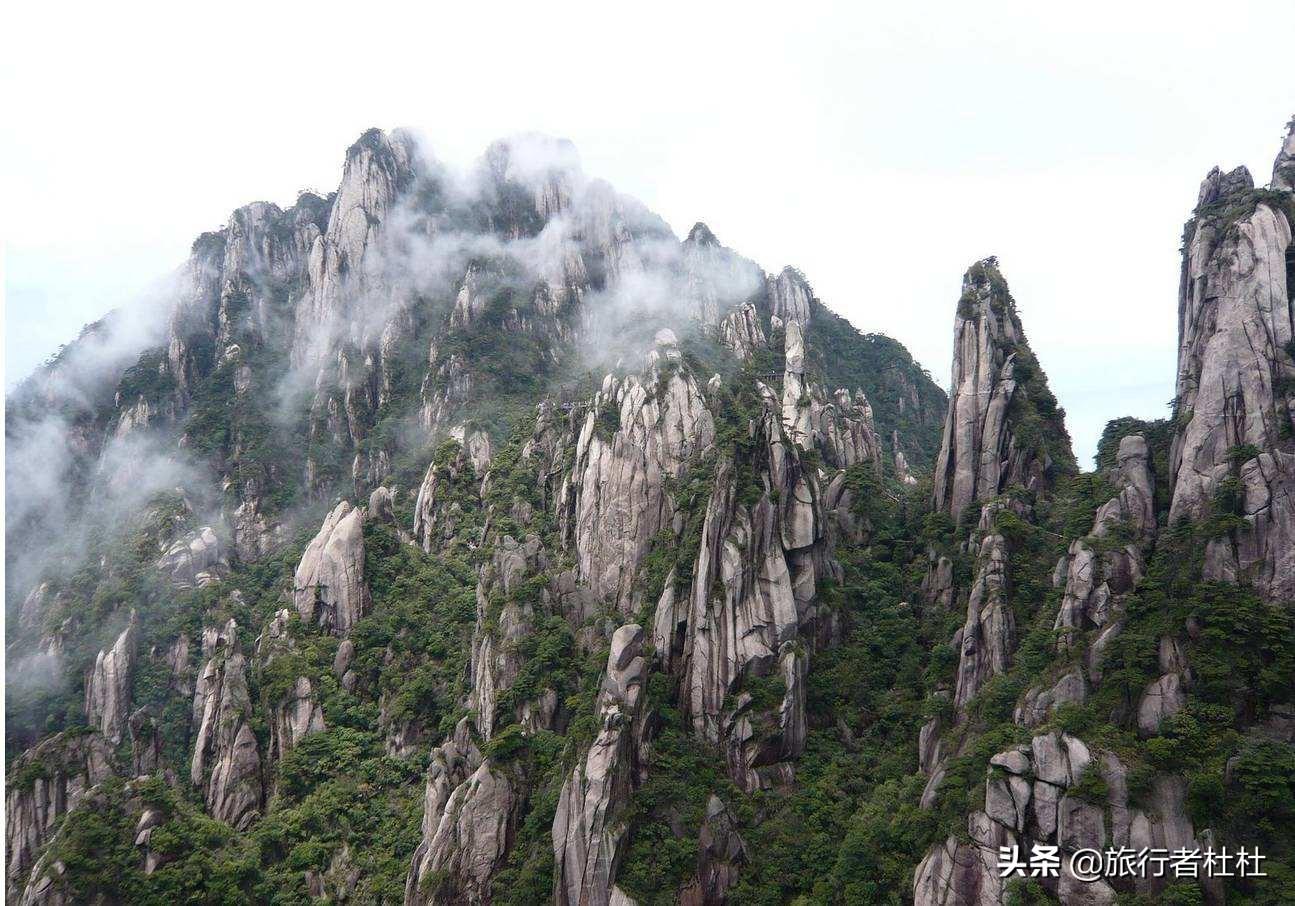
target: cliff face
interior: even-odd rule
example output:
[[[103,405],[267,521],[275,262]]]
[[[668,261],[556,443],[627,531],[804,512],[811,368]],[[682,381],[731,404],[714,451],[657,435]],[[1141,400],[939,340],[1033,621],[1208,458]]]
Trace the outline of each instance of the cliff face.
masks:
[[[245,207],[197,242],[157,329],[160,344],[97,374],[98,391],[69,397],[75,350],[14,395],[9,443],[57,432],[63,497],[26,510],[7,535],[24,584],[11,592],[7,895],[28,904],[157,900],[615,904],[756,902],[1111,903],[1118,897],[1196,896],[1157,878],[1079,883],[1070,862],[1081,847],[1265,846],[1280,884],[1293,861],[1285,771],[1295,744],[1290,603],[1291,328],[1289,146],[1276,161],[1273,188],[1255,191],[1244,171],[1207,177],[1184,251],[1178,404],[1174,423],[1112,421],[1098,473],[1079,473],[1058,407],[994,258],[969,268],[955,316],[952,395],[947,399],[893,339],[860,333],[825,307],[796,269],[767,276],[698,223],[682,242],[639,204],[582,175],[567,144],[530,136],[493,144],[472,172],[454,175],[405,134],[369,131],[347,153],[337,193]],[[1057,877],[1003,878],[1000,846],[1057,846]],[[1206,902],[1276,896],[1277,887],[1249,881],[1197,884]],[[54,557],[35,555],[51,534],[68,536]]]
[[[1014,302],[994,259],[985,259],[967,271],[955,319],[952,388],[943,440],[935,463],[935,505],[958,519],[972,503],[989,499],[1014,486],[1035,492],[1045,490],[1059,472],[1076,469],[1064,422],[1024,336]]]

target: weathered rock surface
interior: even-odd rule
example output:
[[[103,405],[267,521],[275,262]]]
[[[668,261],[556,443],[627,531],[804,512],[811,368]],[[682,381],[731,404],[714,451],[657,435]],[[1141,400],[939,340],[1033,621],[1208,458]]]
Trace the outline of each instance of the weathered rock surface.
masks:
[[[98,732],[86,734],[66,733],[53,736],[19,756],[11,769],[5,796],[7,899],[16,901],[22,891],[22,882],[37,860],[43,847],[54,833],[56,820],[77,806],[87,791],[112,774],[112,745]]]
[[[319,532],[306,548],[295,574],[294,604],[303,621],[317,623],[335,635],[345,636],[369,607],[369,592],[364,580],[363,509],[356,509],[344,500],[326,518]]]
[[[643,377],[632,375],[619,380],[609,375],[592,401],[576,447],[575,462],[560,496],[567,501],[561,514],[562,534],[573,542],[580,577],[598,597],[615,603],[626,614],[635,600],[637,569],[653,537],[673,519],[673,507],[665,482],[680,478],[694,457],[714,442],[714,422],[691,371],[682,366],[681,355],[672,331],[660,331]]]
[[[1007,671],[1017,644],[1015,618],[1006,597],[1008,589],[1008,558],[1006,542],[1001,534],[993,533],[986,536],[980,544],[977,573],[968,598],[966,617],[959,639],[959,660],[954,705],[961,713],[989,679]],[[982,525],[989,527],[998,508],[988,504],[982,511]]]
[[[598,704],[598,736],[563,785],[552,829],[556,869],[554,899],[559,906],[608,906],[612,899],[615,873],[626,830],[621,816],[642,769],[640,750],[643,740],[643,699],[647,667],[642,656],[644,633],[640,626],[628,623],[614,633]]]
[[[1217,493],[1227,480],[1240,479],[1243,489],[1239,513],[1245,525],[1209,545],[1204,578],[1251,583],[1269,601],[1295,598],[1295,469],[1286,439],[1295,427],[1295,367],[1287,256],[1292,240],[1289,208],[1256,193],[1244,167],[1225,175],[1215,168],[1202,185],[1196,216],[1188,225],[1179,295],[1179,340],[1176,406],[1178,425],[1170,458],[1174,484],[1169,519],[1202,519],[1211,514]]]
[[[137,627],[133,613],[131,621],[118,637],[111,648],[98,653],[94,666],[86,678],[85,713],[88,724],[97,730],[113,745],[120,744],[127,729],[130,704],[131,682],[135,663]]]
[[[1001,904],[1006,891],[1006,880],[999,872],[998,848],[1019,845],[1027,856],[1030,843],[1058,845],[1063,866],[1058,879],[1043,879],[1044,887],[1064,904],[1114,903],[1116,891],[1105,881],[1080,883],[1069,870],[1069,859],[1077,849],[1114,847],[1174,849],[1199,845],[1186,812],[1186,788],[1180,777],[1160,777],[1139,803],[1131,803],[1128,790],[1128,769],[1114,754],[1092,751],[1081,739],[1057,732],[1034,736],[1030,744],[1017,746],[991,757],[985,788],[985,808],[969,816],[969,843],[953,837],[929,850],[914,874],[915,906],[953,906]],[[1090,772],[1098,773],[1107,790],[1102,800],[1087,800],[1072,789]],[[1156,894],[1169,882],[1164,878],[1149,877],[1121,882],[1144,896]]]
[[[202,587],[217,581],[221,571],[229,566],[216,532],[209,526],[204,526],[191,534],[176,540],[165,552],[158,562],[158,568],[178,588]]]
[[[1119,610],[1120,601],[1146,573],[1145,555],[1155,536],[1154,484],[1145,439],[1139,434],[1121,439],[1115,478],[1121,489],[1118,495],[1098,509],[1090,535],[1072,542],[1065,561],[1065,591],[1055,625],[1062,633],[1060,642],[1064,647],[1073,644],[1076,631],[1105,626]]]
[[[963,278],[963,293],[955,320],[951,393],[942,444],[934,469],[934,505],[958,519],[971,504],[996,496],[1012,485],[1033,491],[1046,487],[1054,463],[1036,439],[1016,436],[1022,414],[1034,407],[1018,374],[1020,367],[1036,368],[1006,284],[991,257],[973,266]],[[1041,429],[1064,439],[1067,450],[1070,442],[1059,419],[1053,419]]]
[[[190,772],[190,781],[203,792],[210,815],[243,830],[258,816],[264,796],[258,743],[251,725],[252,707],[246,679],[244,658],[238,647],[236,623],[232,619],[219,630],[208,629],[204,635],[204,655],[208,658],[196,685],[193,708],[193,723],[196,729]]]
[[[425,795],[422,841],[416,851],[406,887],[405,903],[410,906],[439,902],[490,903],[490,880],[505,858],[512,839],[515,799],[509,779],[483,758],[471,738],[471,729],[466,719],[460,722],[451,738],[432,752]]]
[[[1287,132],[1282,147],[1274,163],[1271,188],[1287,191],[1295,191],[1295,119],[1287,125]]]

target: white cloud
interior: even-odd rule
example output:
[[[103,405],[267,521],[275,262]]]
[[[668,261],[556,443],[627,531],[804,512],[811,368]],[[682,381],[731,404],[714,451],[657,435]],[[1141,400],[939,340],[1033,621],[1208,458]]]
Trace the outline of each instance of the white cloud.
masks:
[[[127,16],[118,8],[87,6],[74,15],[29,4],[11,11],[0,54],[7,108],[0,129],[8,239],[6,381],[10,385],[85,324],[185,258],[191,239],[257,197],[289,204],[304,185],[327,191],[337,183],[344,148],[369,125],[418,127],[445,160],[469,161],[497,136],[532,130],[571,138],[586,170],[661,213],[679,235],[703,218],[723,242],[773,271],[790,262],[805,270],[822,298],[864,330],[882,330],[903,341],[940,381],[947,378],[953,308],[962,271],[973,259],[997,253],[1019,302],[1027,331],[1071,419],[1081,455],[1089,455],[1104,419],[1129,412],[1156,416],[1172,391],[1178,232],[1210,164],[1244,162],[1265,181],[1282,124],[1295,108],[1279,36],[1295,33],[1295,5],[1277,0],[1235,4],[1222,16],[1216,3],[1140,4],[1100,2],[1065,9],[1030,3],[962,4],[655,4],[648,13],[589,2],[563,5],[226,4],[218,10],[146,3]]]

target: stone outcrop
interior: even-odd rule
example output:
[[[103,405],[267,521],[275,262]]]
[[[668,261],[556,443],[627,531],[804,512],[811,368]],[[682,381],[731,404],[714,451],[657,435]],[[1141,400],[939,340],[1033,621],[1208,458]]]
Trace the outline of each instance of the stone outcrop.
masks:
[[[258,816],[264,798],[258,742],[251,725],[252,709],[245,672],[245,660],[238,646],[236,623],[231,619],[220,629],[210,628],[204,631],[203,652],[206,662],[196,684],[193,706],[194,751],[190,767],[190,781],[203,792],[209,814],[242,830]]]
[[[437,902],[490,903],[490,880],[506,856],[513,830],[515,799],[510,780],[484,759],[473,741],[468,720],[461,720],[451,738],[433,751],[426,784],[421,842],[414,855],[412,868],[406,884],[405,906],[419,906]]]
[[[5,807],[7,863],[6,868],[7,900],[16,901],[21,893],[23,880],[36,862],[44,846],[54,833],[57,820],[76,807],[89,790],[112,774],[112,745],[98,732],[85,734],[64,733],[53,736],[19,756],[11,767],[6,785]]]
[[[728,891],[737,881],[740,869],[747,859],[746,847],[737,829],[737,823],[733,815],[719,798],[712,794],[708,799],[698,839],[698,864],[696,876],[681,890],[678,901],[681,906],[700,906],[723,903],[727,897]]]
[[[218,581],[220,572],[229,566],[216,532],[209,526],[204,526],[191,534],[176,540],[164,553],[157,564],[159,570],[178,588],[204,587]]]
[[[767,342],[756,307],[750,303],[746,303],[725,316],[720,324],[720,337],[723,344],[730,349],[742,360],[750,362],[756,351],[767,347]]]
[[[674,333],[665,329],[658,334],[643,376],[631,375],[621,380],[609,375],[591,403],[577,443],[574,464],[560,494],[565,503],[561,515],[561,531],[574,548],[579,577],[598,598],[614,602],[623,613],[629,613],[636,599],[638,567],[656,533],[671,523],[675,512],[665,482],[680,478],[696,456],[714,442],[714,424],[700,388],[682,361]]]
[[[1060,877],[1039,879],[1047,891],[1065,904],[1113,904],[1117,891],[1105,880],[1081,883],[1070,870],[1070,859],[1081,847],[1101,850],[1112,847],[1176,849],[1201,845],[1186,811],[1186,784],[1178,777],[1160,777],[1136,805],[1130,798],[1127,766],[1113,753],[1096,752],[1075,736],[1055,732],[1034,736],[1030,743],[1002,751],[991,758],[985,784],[984,808],[969,815],[968,843],[953,836],[929,850],[914,874],[914,906],[954,906],[1003,903],[1007,881],[999,872],[998,847],[1017,845],[1027,854],[1031,842],[1059,846],[1061,862]],[[1149,876],[1115,882],[1124,890],[1150,896],[1162,891],[1168,879]],[[1096,799],[1076,788],[1089,772],[1097,773],[1107,792]]]
[[[306,548],[295,574],[294,603],[303,622],[315,622],[337,636],[345,636],[369,607],[369,592],[364,580],[363,510],[343,501],[328,515],[318,533]]]
[[[490,439],[485,432],[463,429],[451,433],[452,451],[447,454],[445,446],[428,466],[416,498],[414,513],[414,537],[427,553],[443,550],[454,541],[467,509],[480,506],[479,490],[492,454]]]
[[[1008,555],[1006,541],[994,528],[994,516],[1003,507],[989,504],[982,509],[980,528],[987,533],[980,544],[977,560],[977,573],[969,594],[965,623],[955,639],[954,647],[960,651],[954,705],[960,713],[991,677],[1007,672],[1017,643],[1015,619],[1007,599],[1008,585]]]
[[[770,277],[767,281],[767,290],[772,318],[776,319],[774,323],[775,328],[791,323],[795,323],[802,327],[809,322],[811,315],[810,303],[813,297],[810,287],[802,274],[793,268],[787,267],[776,278]]]
[[[795,446],[784,439],[782,409],[771,391],[763,387],[762,412],[749,426],[754,440],[763,447],[766,467],[747,478],[751,487],[739,486],[737,464],[721,456],[703,518],[699,548],[690,589],[677,589],[671,575],[657,605],[653,637],[657,658],[681,677],[681,704],[697,735],[725,749],[730,775],[745,789],[785,784],[792,779],[791,761],[802,752],[806,730],[804,681],[809,655],[821,635],[830,640],[833,624],[819,621],[816,598],[819,579],[837,576],[838,567],[830,555],[827,512],[817,477],[802,466]],[[780,699],[770,714],[743,685],[768,686]],[[788,323],[789,334],[799,329],[795,321]]]
[[[807,380],[805,370],[805,340],[800,323],[792,319],[785,327],[785,367],[782,396],[782,421],[788,438],[801,449],[819,452],[828,466],[844,469],[859,463],[870,463],[879,474],[881,466],[881,446],[875,430],[872,409],[862,391],[838,390],[830,401],[820,388]]]
[[[1064,569],[1065,591],[1055,625],[1061,631],[1060,644],[1067,647],[1073,644],[1077,632],[1104,626],[1118,614],[1121,599],[1130,592],[1146,571],[1145,555],[1156,534],[1154,483],[1145,439],[1139,434],[1121,439],[1114,479],[1121,492],[1097,510],[1092,531],[1084,538],[1072,542],[1065,558],[1058,566],[1058,574]]]
[[[1283,145],[1274,162],[1271,188],[1290,192],[1295,190],[1295,117],[1287,124],[1287,133],[1283,141]]]
[[[87,676],[85,690],[85,714],[88,724],[97,730],[113,745],[120,744],[127,730],[130,705],[131,682],[135,663],[137,627],[133,613],[131,621],[118,637],[111,648],[99,651],[93,668]]]
[[[552,828],[556,868],[554,900],[559,906],[607,906],[612,902],[615,874],[626,831],[622,815],[632,789],[640,782],[645,727],[643,700],[647,667],[642,655],[644,632],[639,625],[627,624],[614,633],[597,706],[598,733],[592,745],[564,782]]]
[[[1047,390],[1024,336],[1014,302],[993,257],[973,265],[963,278],[963,292],[955,319],[951,393],[941,448],[934,469],[934,503],[957,520],[971,504],[992,498],[1012,486],[1038,491],[1048,484],[1053,466],[1074,467],[1064,423],[1050,412],[1038,412],[1040,400],[1031,400],[1026,383],[1035,377],[1040,397]],[[1055,464],[1039,438],[1016,436],[1027,413],[1039,416],[1043,424],[1035,427],[1036,432],[1051,432],[1056,439],[1063,440],[1066,461]]]
[[[1267,600],[1295,599],[1295,456],[1288,439],[1295,428],[1295,368],[1288,256],[1292,243],[1290,195],[1284,203],[1255,191],[1244,167],[1225,175],[1215,168],[1203,182],[1195,215],[1187,228],[1179,296],[1179,342],[1175,408],[1178,428],[1170,457],[1174,484],[1169,520],[1207,518],[1223,505],[1219,491],[1239,482],[1235,512],[1245,524],[1209,545],[1204,578],[1251,583]]]

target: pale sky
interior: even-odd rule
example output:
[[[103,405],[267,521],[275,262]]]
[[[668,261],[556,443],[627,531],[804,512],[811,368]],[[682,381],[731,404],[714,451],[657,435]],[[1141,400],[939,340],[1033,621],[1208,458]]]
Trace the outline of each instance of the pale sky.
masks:
[[[1065,409],[1082,463],[1088,466],[1103,423],[1119,415],[1163,416],[1174,387],[1179,236],[1208,167],[1244,164],[1265,184],[1295,99],[1288,43],[1295,34],[1295,3],[925,3],[694,3],[271,4],[10,5],[0,29],[2,227],[5,244],[6,388],[91,322],[182,262],[196,234],[223,225],[232,209],[259,198],[290,205],[300,188],[334,189],[346,148],[368,126],[416,128],[444,160],[467,163],[494,138],[527,130],[573,139],[586,171],[641,199],[684,235],[695,220],[706,221],[721,240],[773,272],[790,263],[805,271],[820,298],[861,328],[899,338],[943,386],[949,379],[952,322],[962,273],[971,261],[996,253],[1016,298],[1027,333]]]

